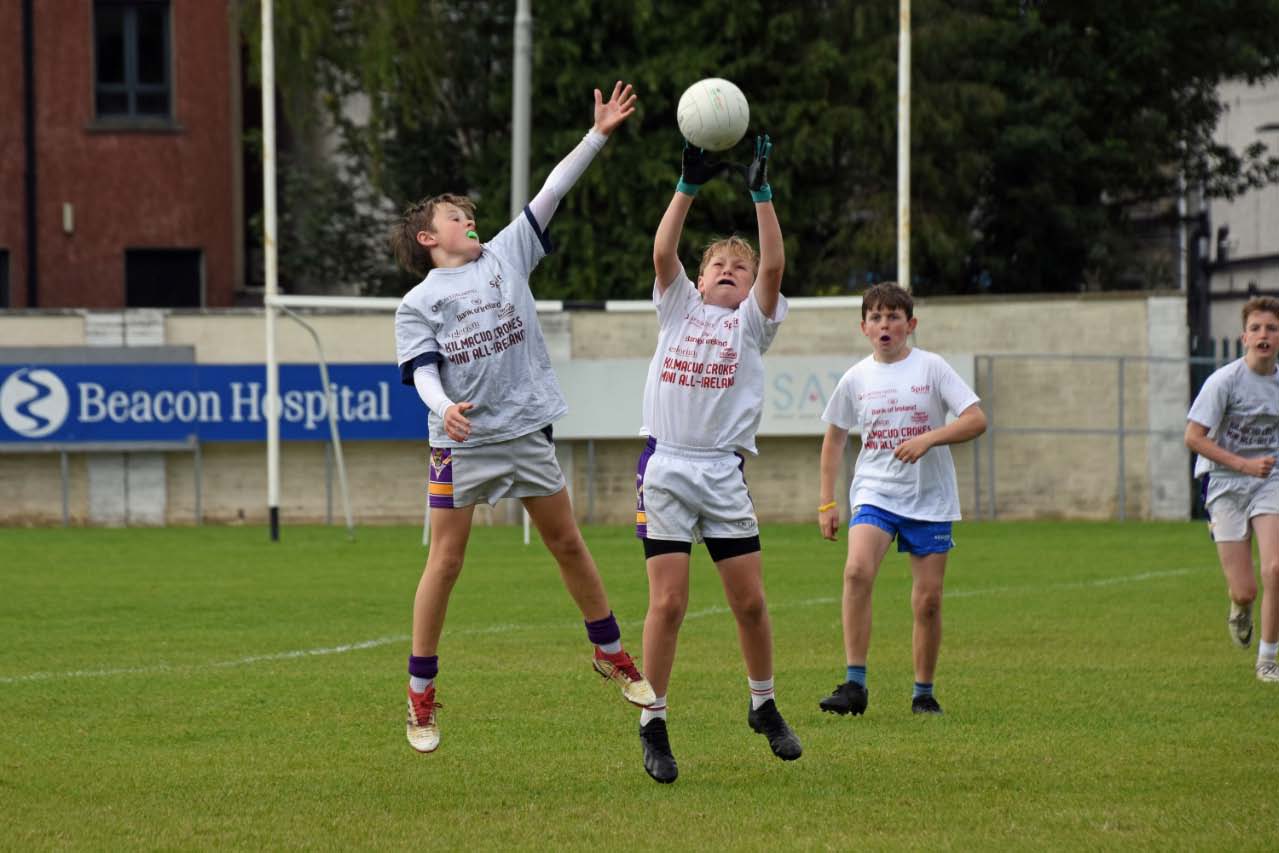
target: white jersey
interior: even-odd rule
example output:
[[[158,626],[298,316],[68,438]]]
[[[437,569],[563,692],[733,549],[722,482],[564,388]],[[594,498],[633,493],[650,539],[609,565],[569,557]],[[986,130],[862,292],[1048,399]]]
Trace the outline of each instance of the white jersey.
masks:
[[[755,437],[761,419],[764,383],[763,353],[769,348],[789,307],[781,294],[772,318],[765,317],[754,297],[754,288],[737,309],[705,305],[698,290],[682,268],[663,294],[655,282],[653,298],[658,312],[659,328],[657,349],[650,364],[644,393],[642,434],[686,448],[756,452]]]
[[[395,314],[397,358],[405,384],[413,384],[413,370],[425,360],[439,362],[441,384],[449,400],[476,404],[466,415],[472,426],[466,446],[495,443],[531,433],[562,417],[568,409],[550,362],[527,277],[549,250],[549,241],[527,210],[483,246],[481,257],[460,267],[432,269],[423,281],[405,295]],[[440,417],[428,410],[430,446],[455,447],[460,445],[448,437]]]
[[[1247,458],[1279,454],[1279,372],[1264,376],[1256,374],[1241,357],[1217,370],[1205,381],[1186,418],[1207,428],[1209,437],[1220,447],[1232,453]],[[1237,486],[1242,487],[1259,481],[1255,478],[1227,468],[1200,455],[1196,461],[1195,476],[1211,473],[1208,498]],[[1279,467],[1270,476],[1279,477]]]
[[[893,455],[896,447],[908,439],[943,426],[948,413],[956,416],[980,400],[975,393],[940,356],[914,347],[902,361],[882,364],[870,355],[850,368],[841,378],[821,418],[844,431],[860,426],[862,445],[856,464],[850,495],[851,506],[869,504],[910,519],[922,521],[955,521],[961,518],[955,469],[949,446],[935,446],[913,464],[900,461]]]

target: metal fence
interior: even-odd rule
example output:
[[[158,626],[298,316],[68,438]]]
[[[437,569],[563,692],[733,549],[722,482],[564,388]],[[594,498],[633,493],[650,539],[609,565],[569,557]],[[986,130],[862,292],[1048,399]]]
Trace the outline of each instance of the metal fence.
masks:
[[[975,355],[974,378],[989,424],[987,432],[972,444],[970,470],[956,454],[961,480],[969,479],[972,501],[969,514],[976,518],[1065,517],[1172,519],[1202,514],[1192,476],[1192,455],[1184,446],[1185,414],[1205,378],[1230,355],[1229,341],[1223,341],[1222,356],[1174,357],[1039,354],[1035,352]]]

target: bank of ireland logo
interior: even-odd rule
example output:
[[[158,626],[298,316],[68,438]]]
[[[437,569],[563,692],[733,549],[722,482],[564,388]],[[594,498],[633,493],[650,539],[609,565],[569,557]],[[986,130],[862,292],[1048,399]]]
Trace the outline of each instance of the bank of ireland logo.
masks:
[[[9,375],[0,386],[0,418],[8,428],[26,438],[38,438],[51,434],[63,424],[69,411],[69,398],[65,385],[52,371],[40,368],[22,368]]]

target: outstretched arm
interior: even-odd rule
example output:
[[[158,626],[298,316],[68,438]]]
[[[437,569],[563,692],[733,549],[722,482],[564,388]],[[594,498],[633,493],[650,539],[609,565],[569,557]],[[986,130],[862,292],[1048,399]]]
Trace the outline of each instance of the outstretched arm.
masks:
[[[756,208],[759,233],[760,261],[755,284],[755,299],[765,317],[772,317],[778,304],[785,263],[783,242],[780,227],[772,201],[756,203]]]
[[[763,314],[771,318],[777,307],[785,264],[784,247],[780,226],[772,200],[772,191],[767,180],[767,161],[774,146],[766,133],[756,138],[754,159],[747,168],[746,180],[756,207],[760,253],[759,267],[756,278],[754,297]]]
[[[685,141],[681,164],[681,172],[676,191],[660,223],[654,238],[653,259],[659,295],[664,293],[679,272],[678,244],[688,212],[701,185],[725,169],[727,164],[707,162],[704,149],[696,148]]]
[[[637,96],[633,93],[631,85],[617,81],[609,101],[605,102],[599,89],[594,90],[595,108],[594,113],[595,119],[593,127],[576,147],[552,170],[542,188],[528,205],[540,229],[545,230],[561,200],[584,172],[604,145],[611,133],[634,113]]]
[[[653,261],[659,295],[663,294],[678,274],[680,267],[678,252],[678,244],[687,215],[693,203],[693,196],[677,190],[673,196],[660,222],[654,238]]]

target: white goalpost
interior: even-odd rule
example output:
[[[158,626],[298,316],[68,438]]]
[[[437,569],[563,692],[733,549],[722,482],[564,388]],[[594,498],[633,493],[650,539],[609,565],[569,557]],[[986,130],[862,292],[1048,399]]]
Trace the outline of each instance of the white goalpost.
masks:
[[[897,259],[899,286],[911,291],[910,252],[910,126],[911,102],[911,0],[899,0],[898,136]]]
[[[266,372],[264,410],[267,426],[268,511],[271,542],[279,540],[279,417],[280,413],[277,358],[276,353],[275,302],[278,292],[278,271],[276,193],[276,142],[274,100],[275,76],[274,71],[273,0],[262,0],[261,22],[263,154],[265,292],[264,296]]]

